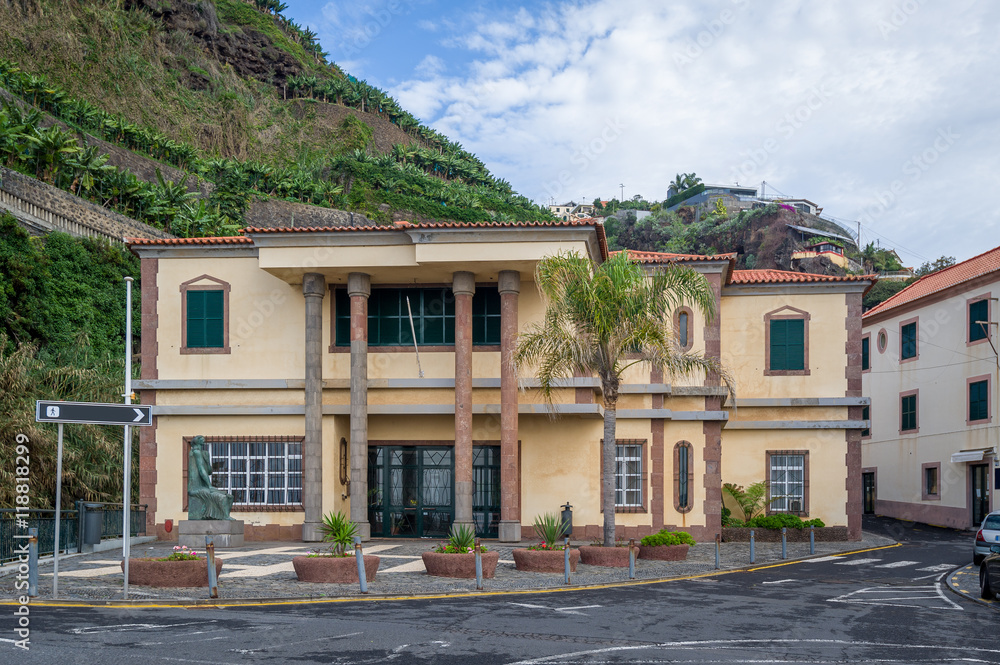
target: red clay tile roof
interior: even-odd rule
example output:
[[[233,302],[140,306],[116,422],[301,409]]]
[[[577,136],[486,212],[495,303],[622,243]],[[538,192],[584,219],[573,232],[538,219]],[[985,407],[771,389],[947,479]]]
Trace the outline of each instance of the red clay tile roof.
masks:
[[[948,288],[1000,270],[1000,247],[996,247],[960,263],[922,277],[864,314],[864,319],[944,290]]]
[[[733,261],[737,258],[737,253],[732,253],[713,255],[681,254],[677,253],[655,252],[632,250],[621,250],[627,252],[630,258],[641,263],[654,263],[688,261]],[[615,254],[619,252],[611,252]]]
[[[543,228],[596,226],[602,259],[608,257],[607,241],[602,222],[592,218],[565,221],[519,222],[506,223],[498,222],[480,223],[450,222],[418,223],[398,222],[392,225],[306,227],[248,227],[240,231],[245,234],[342,232],[383,231],[398,231],[406,229],[465,229],[494,228]],[[245,236],[194,238],[152,239],[131,238],[126,240],[130,246],[199,245],[253,244],[252,238]]]
[[[858,275],[836,276],[768,269],[761,270],[733,270],[731,284],[763,284],[786,283],[811,283],[834,282],[854,282],[875,281],[878,275]]]
[[[129,246],[198,245],[253,245],[252,239],[244,236],[228,236],[226,237],[175,238],[160,239],[144,238],[126,238],[126,241]]]

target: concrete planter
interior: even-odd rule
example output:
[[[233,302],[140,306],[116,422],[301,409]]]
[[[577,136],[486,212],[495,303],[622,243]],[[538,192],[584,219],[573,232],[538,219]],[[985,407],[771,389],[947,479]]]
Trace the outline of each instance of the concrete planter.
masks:
[[[591,546],[582,546],[579,548],[581,555],[581,560],[584,564],[609,567],[628,567],[629,563],[629,547],[611,547],[595,546]]]
[[[845,541],[849,540],[847,527],[838,526],[830,527],[815,528],[815,542],[824,542]],[[722,542],[749,542],[751,529],[742,527],[723,527],[722,534]],[[781,542],[781,529],[769,529],[753,528],[756,542]],[[799,529],[789,528],[787,532],[787,542],[809,542],[810,528]]]
[[[298,581],[313,583],[359,583],[357,564],[355,556],[351,555],[344,557],[334,557],[324,556],[314,557],[302,556],[294,557],[292,562]],[[374,581],[380,561],[380,557],[373,555],[363,555],[366,580],[370,582]]]
[[[678,544],[680,545],[639,546],[639,558],[649,560],[676,561],[685,560],[690,546],[686,544]]]
[[[426,552],[421,555],[428,575],[455,578],[475,578],[475,557],[474,553],[459,554],[451,553]],[[499,558],[499,553],[494,551],[488,551],[481,554],[483,579],[493,579]]]
[[[564,573],[564,550],[532,550],[523,548],[512,550],[516,568],[523,571],[533,572]],[[570,549],[570,571],[575,573],[577,564],[580,558],[580,549]]]
[[[208,571],[206,559],[179,561],[163,561],[152,558],[134,558],[129,560],[129,585],[135,585],[165,588],[172,587],[208,587]],[[217,579],[221,572],[224,562],[216,557],[215,562]],[[124,571],[124,562],[120,562],[120,566]]]

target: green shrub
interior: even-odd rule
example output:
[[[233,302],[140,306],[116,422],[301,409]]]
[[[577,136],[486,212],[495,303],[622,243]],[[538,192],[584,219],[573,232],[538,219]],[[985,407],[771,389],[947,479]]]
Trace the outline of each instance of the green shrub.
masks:
[[[813,526],[819,528],[824,527],[825,523],[821,519],[817,518],[808,521],[804,521],[797,516],[785,513],[777,513],[772,515],[762,516],[758,516],[748,521],[745,526],[752,528],[775,529],[788,528],[801,529]]]
[[[686,532],[680,531],[670,532],[662,529],[660,532],[642,538],[641,545],[646,546],[668,546],[686,544],[690,546],[695,546],[696,542],[691,535]]]
[[[546,513],[535,517],[533,525],[535,534],[543,541],[544,549],[553,549],[556,542],[565,536],[567,529],[567,524],[557,515],[553,513]]]
[[[438,553],[456,553],[463,554],[472,552],[475,545],[475,532],[469,525],[463,524],[452,526],[447,542],[438,547],[435,551]],[[480,551],[484,552],[488,551],[486,547],[480,546]]]
[[[334,513],[330,512],[324,516],[320,531],[323,535],[323,541],[331,544],[331,552],[333,556],[346,556],[346,548],[353,544],[353,539],[357,534],[357,525],[341,512]]]

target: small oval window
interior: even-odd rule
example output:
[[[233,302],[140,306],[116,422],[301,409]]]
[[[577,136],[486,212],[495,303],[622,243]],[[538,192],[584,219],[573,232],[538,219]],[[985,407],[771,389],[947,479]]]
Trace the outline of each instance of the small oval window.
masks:
[[[880,353],[885,352],[887,345],[887,332],[883,329],[878,333],[877,342],[878,349]]]
[[[689,346],[689,316],[687,312],[681,311],[678,316],[679,340],[680,345],[685,348]]]

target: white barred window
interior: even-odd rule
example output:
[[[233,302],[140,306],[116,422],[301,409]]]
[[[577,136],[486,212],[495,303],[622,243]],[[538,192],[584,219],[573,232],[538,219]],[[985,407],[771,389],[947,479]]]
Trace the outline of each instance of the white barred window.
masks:
[[[798,454],[777,455],[773,454],[770,457],[770,510],[776,512],[786,512],[799,513],[804,511],[804,483],[805,461],[804,455]]]
[[[642,507],[643,454],[642,445],[632,444],[616,444],[615,475],[615,507]]]
[[[231,437],[221,437],[215,440],[205,437],[211,448],[212,470],[212,482],[214,486],[233,495],[235,505],[246,506],[296,506],[302,504],[302,439],[298,437],[249,437],[244,440]]]

